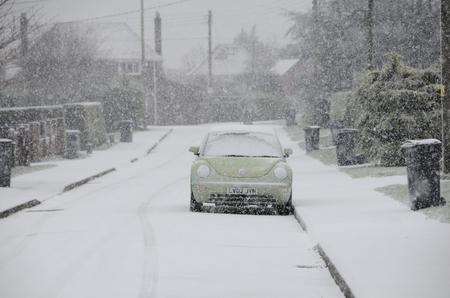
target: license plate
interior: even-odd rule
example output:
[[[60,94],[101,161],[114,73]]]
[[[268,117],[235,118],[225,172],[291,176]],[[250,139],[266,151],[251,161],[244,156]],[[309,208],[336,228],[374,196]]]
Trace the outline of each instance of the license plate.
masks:
[[[248,188],[236,187],[232,187],[228,189],[228,194],[233,195],[257,195],[257,189],[255,188]]]

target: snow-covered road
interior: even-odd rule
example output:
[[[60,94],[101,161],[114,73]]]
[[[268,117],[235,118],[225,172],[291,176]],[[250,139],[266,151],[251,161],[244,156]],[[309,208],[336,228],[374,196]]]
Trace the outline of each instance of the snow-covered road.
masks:
[[[208,129],[204,127],[178,127],[151,155],[112,174],[72,192],[56,197],[35,208],[15,215],[0,222],[0,298],[27,297],[96,297],[274,297],[343,297],[315,251],[310,240],[293,217],[216,214],[196,214],[189,212],[189,172],[192,156],[187,150],[189,146],[198,144]]]

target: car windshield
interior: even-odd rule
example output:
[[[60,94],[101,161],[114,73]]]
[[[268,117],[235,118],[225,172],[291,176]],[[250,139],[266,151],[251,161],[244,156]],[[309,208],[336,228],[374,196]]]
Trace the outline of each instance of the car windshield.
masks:
[[[277,138],[275,135],[267,133],[251,132],[225,132],[223,133],[213,133],[209,135],[203,151],[203,156],[216,156],[239,157],[282,157],[281,147]]]

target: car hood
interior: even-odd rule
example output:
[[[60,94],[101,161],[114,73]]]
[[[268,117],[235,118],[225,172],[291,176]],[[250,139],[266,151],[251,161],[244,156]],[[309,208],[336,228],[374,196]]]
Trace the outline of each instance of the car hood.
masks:
[[[237,178],[256,178],[264,176],[268,174],[273,168],[277,163],[281,161],[281,158],[268,158],[246,157],[208,157],[203,159],[214,169],[216,173],[222,176]]]

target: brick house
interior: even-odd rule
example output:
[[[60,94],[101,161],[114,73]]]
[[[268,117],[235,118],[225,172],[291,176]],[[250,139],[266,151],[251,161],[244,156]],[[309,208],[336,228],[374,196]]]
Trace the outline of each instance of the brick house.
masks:
[[[283,60],[279,60],[271,70],[271,72],[277,76],[282,87],[284,94],[288,97],[294,96],[299,87],[302,68],[302,66],[299,59],[285,59]]]

